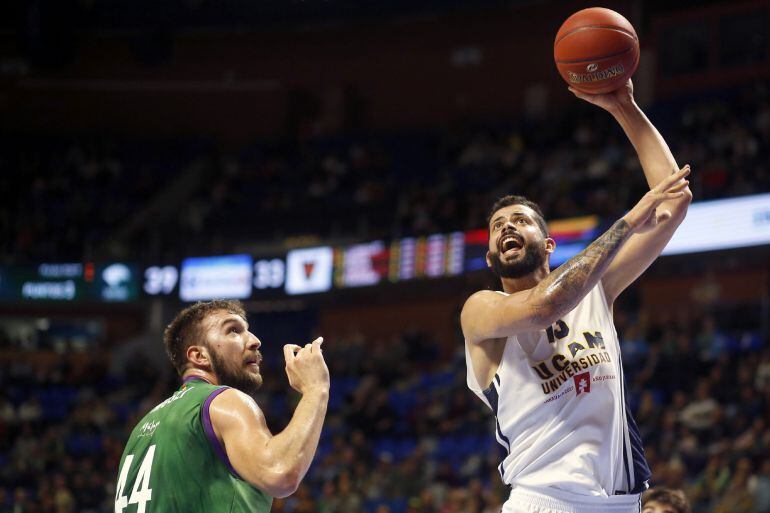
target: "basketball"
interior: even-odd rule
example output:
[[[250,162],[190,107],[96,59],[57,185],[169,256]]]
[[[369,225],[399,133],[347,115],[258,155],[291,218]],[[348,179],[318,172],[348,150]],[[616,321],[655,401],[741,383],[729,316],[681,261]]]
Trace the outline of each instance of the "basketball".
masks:
[[[594,7],[581,10],[573,14],[561,25],[554,42],[554,58],[558,71],[566,82],[573,88],[585,93],[594,94],[608,93],[619,88],[633,75],[639,63],[639,45],[636,33],[630,22],[620,14],[610,9]]]

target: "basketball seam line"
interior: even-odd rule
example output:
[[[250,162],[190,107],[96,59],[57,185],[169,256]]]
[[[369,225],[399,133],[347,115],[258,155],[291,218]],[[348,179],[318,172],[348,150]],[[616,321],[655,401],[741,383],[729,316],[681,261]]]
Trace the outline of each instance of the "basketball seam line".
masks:
[[[559,38],[555,40],[554,45],[556,45],[561,41],[568,36],[581,31],[594,28],[614,30],[623,33],[632,37],[633,39],[639,41],[635,34],[625,29],[616,26],[608,25],[589,25],[591,26],[578,27],[563,35]]]
[[[572,64],[586,62],[596,61],[600,60],[614,57],[622,55],[631,51],[634,47],[630,47],[622,51],[609,54],[595,57],[572,60],[560,60],[554,61],[558,64]]]

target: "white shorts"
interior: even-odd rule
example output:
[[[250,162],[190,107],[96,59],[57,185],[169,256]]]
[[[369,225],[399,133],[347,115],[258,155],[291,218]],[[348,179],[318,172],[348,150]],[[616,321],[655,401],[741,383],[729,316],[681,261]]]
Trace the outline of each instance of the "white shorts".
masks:
[[[641,494],[617,495],[606,497],[579,496],[557,490],[548,490],[547,494],[527,488],[519,486],[513,488],[508,500],[504,503],[501,513],[641,513]]]

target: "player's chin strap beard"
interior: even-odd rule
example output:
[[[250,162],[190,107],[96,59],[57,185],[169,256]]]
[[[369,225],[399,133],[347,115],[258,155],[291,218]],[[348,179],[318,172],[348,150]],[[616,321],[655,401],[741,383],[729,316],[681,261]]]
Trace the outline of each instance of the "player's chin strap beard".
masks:
[[[225,385],[240,390],[250,396],[254,396],[262,383],[261,377],[256,379],[254,376],[249,376],[243,368],[229,369],[225,362],[218,354],[214,353],[211,356],[212,368],[220,385]]]
[[[511,279],[520,278],[532,273],[545,262],[545,252],[543,248],[539,248],[535,243],[521,245],[521,249],[524,253],[518,262],[510,263],[503,262],[501,258],[502,254],[498,253],[492,255],[492,270],[494,274],[500,278],[507,278]]]

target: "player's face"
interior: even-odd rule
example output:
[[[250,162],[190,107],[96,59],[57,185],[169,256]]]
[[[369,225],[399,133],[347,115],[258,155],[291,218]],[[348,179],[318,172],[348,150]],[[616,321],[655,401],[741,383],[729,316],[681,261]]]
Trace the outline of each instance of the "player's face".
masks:
[[[519,278],[530,274],[543,265],[547,258],[552,240],[545,237],[540,229],[536,219],[537,214],[530,208],[523,205],[514,204],[500,209],[492,217],[489,227],[489,245],[487,257],[488,264],[494,273],[501,278]]]
[[[648,501],[644,506],[641,513],[676,513],[675,508],[669,505],[663,504],[656,501]]]
[[[206,333],[210,358],[213,372],[217,377],[219,384],[226,385],[236,388],[252,396],[263,382],[259,366],[262,360],[261,354],[258,350],[261,345],[260,341],[254,334],[249,331],[247,322],[242,316],[225,311],[219,311],[209,315],[204,322],[208,325]]]

